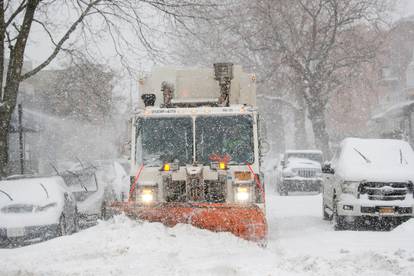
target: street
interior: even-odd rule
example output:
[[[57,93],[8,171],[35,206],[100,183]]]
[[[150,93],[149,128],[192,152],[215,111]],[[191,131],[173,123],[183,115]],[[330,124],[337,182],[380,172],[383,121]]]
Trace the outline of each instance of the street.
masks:
[[[321,219],[321,195],[307,195],[280,197],[268,188],[267,201],[267,215],[269,226],[269,238],[267,248],[261,248],[254,243],[239,239],[228,233],[214,233],[185,225],[168,228],[158,223],[135,222],[123,216],[118,216],[113,220],[101,222],[96,226],[72,235],[21,248],[0,250],[0,264],[2,275],[357,275],[414,275],[414,220],[410,221],[390,232],[354,231],[336,232],[330,222]]]

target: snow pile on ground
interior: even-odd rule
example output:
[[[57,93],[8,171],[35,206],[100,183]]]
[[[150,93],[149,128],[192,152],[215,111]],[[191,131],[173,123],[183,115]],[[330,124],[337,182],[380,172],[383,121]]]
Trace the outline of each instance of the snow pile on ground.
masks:
[[[405,235],[410,236],[414,236],[414,218],[412,219],[411,219],[407,222],[399,226],[392,231],[395,234],[401,236]]]
[[[0,274],[13,275],[124,275],[239,275],[265,274],[271,269],[272,264],[263,264],[263,258],[267,259],[271,258],[272,254],[254,244],[237,238],[227,233],[216,234],[205,230],[196,229],[188,225],[179,225],[173,228],[167,228],[158,223],[146,223],[132,221],[123,216],[117,216],[114,221],[102,222],[97,226],[76,234],[27,247],[10,250],[0,250]]]
[[[117,216],[111,221],[101,222],[96,226],[72,235],[21,248],[0,250],[0,275],[145,275],[334,275],[414,275],[414,224],[412,220],[390,232],[351,231],[335,232],[330,222],[323,221],[321,217],[321,196],[299,196],[281,197],[271,194],[267,195],[269,231],[268,248],[261,248],[254,243],[242,240],[228,233],[214,233],[187,225],[178,225],[173,228],[165,228],[162,224],[132,221],[124,216]]]

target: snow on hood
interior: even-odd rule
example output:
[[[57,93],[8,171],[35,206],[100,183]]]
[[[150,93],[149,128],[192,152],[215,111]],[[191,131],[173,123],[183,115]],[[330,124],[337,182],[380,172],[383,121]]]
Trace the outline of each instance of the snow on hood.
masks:
[[[341,151],[340,156],[336,163],[333,161],[333,166],[337,174],[347,181],[397,181],[399,182],[414,181],[414,152],[408,143],[400,140],[386,139],[369,139],[347,138],[341,144]]]
[[[286,166],[290,168],[306,168],[321,169],[321,164],[318,162],[313,160],[302,158],[300,158],[292,157],[288,159]]]
[[[63,179],[60,177],[46,177],[42,178],[27,178],[8,180],[0,181],[0,189],[6,192],[12,197],[13,201],[9,201],[11,200],[1,192],[0,199],[0,207],[8,204],[11,202],[16,203],[37,204],[41,204],[53,202],[63,202],[63,194],[64,190],[61,185],[64,185]]]
[[[57,222],[64,205],[64,183],[61,177],[44,177],[40,178],[26,178],[0,181],[0,227],[19,227],[37,225],[43,225],[52,224]],[[8,213],[8,212],[1,211],[2,208],[22,206],[20,205],[40,207],[43,207],[47,205],[51,205],[51,207],[39,212]],[[5,194],[3,192],[7,193],[11,198],[12,200]]]

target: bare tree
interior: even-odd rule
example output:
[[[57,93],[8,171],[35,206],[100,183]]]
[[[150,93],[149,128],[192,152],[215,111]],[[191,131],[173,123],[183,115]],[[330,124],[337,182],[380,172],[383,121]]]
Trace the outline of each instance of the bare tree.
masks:
[[[222,57],[224,50],[237,52],[227,56],[233,57],[244,65],[248,60],[249,66],[259,72],[259,77],[264,83],[264,88],[278,98],[294,103],[294,112],[297,118],[296,144],[306,143],[306,137],[298,137],[300,131],[304,132],[304,114],[307,114],[312,124],[316,147],[322,149],[326,156],[330,156],[329,136],[326,125],[326,108],[332,95],[341,87],[352,81],[352,75],[361,64],[373,61],[382,38],[377,32],[383,25],[384,19],[391,3],[385,0],[269,0],[250,1],[245,0],[229,6],[213,28],[206,33],[210,38],[215,34],[217,39],[206,39],[201,33],[201,40],[206,42],[208,47],[193,47],[194,51],[201,57],[200,49],[205,50],[219,48]],[[213,40],[221,43],[211,44]],[[187,47],[192,47],[187,43]]]
[[[16,105],[19,88],[21,82],[33,76],[51,63],[62,52],[74,54],[80,41],[85,41],[83,51],[93,56],[97,54],[90,46],[94,44],[96,46],[102,40],[112,41],[114,47],[123,64],[130,64],[127,59],[122,49],[134,50],[140,46],[153,56],[157,56],[157,49],[153,46],[152,41],[156,35],[156,30],[163,31],[160,22],[156,21],[154,16],[148,20],[148,14],[164,15],[164,18],[170,18],[179,24],[185,18],[193,18],[192,12],[207,8],[211,5],[206,2],[197,4],[190,0],[164,0],[160,1],[144,0],[69,0],[65,1],[43,0],[0,0],[0,72],[0,84],[0,176],[6,175],[8,159],[8,134],[10,127],[10,121]],[[33,33],[33,26],[39,27],[50,40],[52,47],[50,54],[30,71],[23,71],[23,64]],[[55,22],[61,14],[65,14],[69,23],[64,24]],[[129,36],[122,31],[129,27]]]
[[[374,33],[383,21],[381,16],[387,7],[387,1],[369,0],[312,0],[278,1],[262,0],[254,8],[254,12],[264,20],[262,26],[265,31],[268,43],[265,44],[283,54],[281,62],[293,70],[294,74],[298,77],[303,86],[301,93],[305,101],[315,137],[316,146],[324,151],[326,157],[330,156],[329,136],[326,127],[325,111],[330,98],[337,88],[351,80],[348,73],[362,64],[374,59],[381,38]]]

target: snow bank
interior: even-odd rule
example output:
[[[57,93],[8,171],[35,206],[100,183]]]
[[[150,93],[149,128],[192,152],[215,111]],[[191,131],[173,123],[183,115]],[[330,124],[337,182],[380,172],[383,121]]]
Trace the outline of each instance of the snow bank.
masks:
[[[394,235],[414,235],[414,218],[413,218],[399,226],[392,231]],[[413,245],[414,247],[414,244]]]
[[[414,247],[413,222],[411,221],[391,232],[348,231],[336,232],[330,222],[323,221],[321,217],[321,196],[280,197],[268,192],[267,203],[267,215],[270,228],[268,247],[262,248],[253,243],[238,238],[228,233],[214,233],[187,225],[178,225],[173,228],[168,228],[158,223],[136,222],[123,216],[117,216],[112,221],[101,222],[96,226],[75,234],[22,248],[0,250],[0,275],[127,275],[310,275],[326,276],[337,275],[370,275],[375,276],[402,275],[406,276],[414,274]]]

